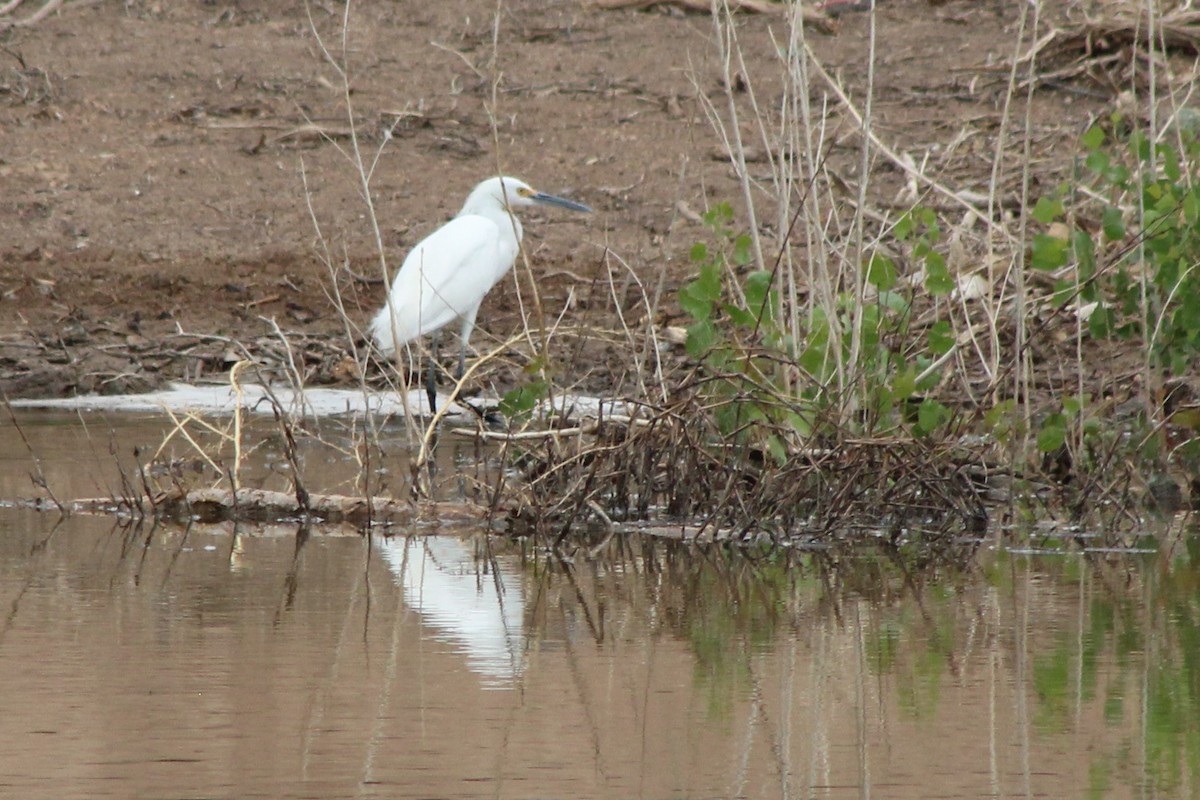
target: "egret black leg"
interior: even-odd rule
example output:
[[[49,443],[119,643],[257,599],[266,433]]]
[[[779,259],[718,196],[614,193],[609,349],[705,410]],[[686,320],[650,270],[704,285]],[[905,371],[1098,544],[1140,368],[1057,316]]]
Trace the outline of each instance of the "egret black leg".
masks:
[[[428,360],[428,367],[426,377],[426,390],[431,416],[436,415],[436,375],[438,367],[438,351],[439,337],[435,334],[431,343],[431,350]]]
[[[461,341],[460,351],[456,375],[455,377],[460,383],[465,373],[465,359],[467,347],[465,339]]]

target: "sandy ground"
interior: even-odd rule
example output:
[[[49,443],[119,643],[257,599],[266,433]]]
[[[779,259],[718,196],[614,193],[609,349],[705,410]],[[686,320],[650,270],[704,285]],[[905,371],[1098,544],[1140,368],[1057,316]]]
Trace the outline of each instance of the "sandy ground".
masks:
[[[638,285],[666,290],[656,314],[661,326],[679,322],[671,292],[687,277],[689,247],[705,234],[692,215],[714,200],[739,200],[739,185],[700,102],[725,103],[710,18],[670,8],[600,10],[575,0],[495,2],[354,3],[343,32],[345,5],[329,2],[299,3],[257,0],[174,3],[134,0],[68,8],[34,26],[0,33],[0,388],[12,397],[146,389],[168,378],[213,376],[240,356],[228,337],[260,350],[279,340],[274,327],[293,335],[307,381],[326,384],[354,375],[347,358],[360,326],[382,302],[381,264],[348,134],[353,122],[370,176],[369,189],[389,267],[396,269],[408,247],[454,213],[476,181],[501,171],[595,206],[595,215],[535,214],[526,219],[527,249],[545,312],[572,326],[615,328],[618,305],[629,322],[647,314]],[[974,0],[890,0],[879,5],[875,116],[879,136],[954,188],[985,193],[1015,37],[1017,4]],[[1061,144],[1074,140],[1106,102],[1094,93],[1043,89],[1035,96],[1033,119],[1037,175],[1053,175],[1067,156]],[[775,43],[787,35],[780,16],[743,15],[737,30],[755,100],[768,109],[778,100]],[[842,14],[835,35],[809,34],[819,59],[855,94],[865,87],[869,14]],[[484,304],[477,347],[516,331],[531,294],[504,280]],[[566,369],[583,370],[585,389],[620,389],[627,381],[615,350],[597,341],[569,352]],[[857,144],[849,117],[833,103],[826,117],[835,144],[829,162],[850,182],[856,181]],[[905,181],[882,158],[875,164],[874,198],[886,208]],[[321,43],[348,64],[350,100]],[[345,320],[330,297],[335,286],[344,300]],[[739,92],[737,102],[748,112],[751,93]]]

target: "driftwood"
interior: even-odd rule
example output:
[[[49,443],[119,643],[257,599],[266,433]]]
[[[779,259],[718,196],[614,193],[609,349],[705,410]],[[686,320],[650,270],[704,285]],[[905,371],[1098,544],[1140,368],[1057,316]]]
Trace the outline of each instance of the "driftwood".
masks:
[[[1085,65],[1087,60],[1130,47],[1143,48],[1147,45],[1148,23],[1143,15],[1129,13],[1125,4],[1109,3],[1100,7],[1102,12],[1061,29],[1055,28],[1041,38],[1023,55],[1017,59],[1018,63],[1027,63],[1035,57],[1041,62],[1050,62],[1067,57],[1077,60]],[[1174,10],[1158,17],[1154,29],[1154,47],[1183,52],[1190,55],[1200,54],[1200,11]]]
[[[608,10],[632,8],[637,9],[649,8],[655,6],[670,6],[687,11],[702,13],[710,13],[712,8],[711,0],[591,0],[591,6]],[[732,10],[763,14],[775,14],[786,10],[787,5],[769,0],[730,0],[729,6]],[[819,10],[805,7],[801,11],[803,22],[826,34],[833,35],[836,31],[836,22],[830,17]]]
[[[1128,4],[1110,4],[1114,10],[1110,15],[1089,20],[1078,30],[1073,32],[1075,43],[1084,45],[1089,52],[1096,47],[1098,42],[1104,41],[1110,50],[1115,46],[1144,45],[1150,29],[1144,16],[1128,14]],[[1200,52],[1200,11],[1180,8],[1160,15],[1153,29],[1156,49],[1160,44],[1168,50],[1178,50],[1194,55]]]
[[[30,27],[40,22],[53,13],[67,9],[99,4],[102,0],[76,0],[65,7],[63,0],[48,0],[36,11],[23,18],[13,18],[9,16],[25,0],[11,0],[0,7],[0,31],[18,27]]]
[[[346,533],[362,532],[369,528],[405,527],[409,529],[418,526],[429,534],[444,526],[484,525],[489,509],[470,503],[431,502],[413,503],[384,497],[368,498],[337,495],[310,495],[308,512],[301,510],[295,496],[281,492],[253,489],[240,489],[235,500],[232,492],[222,489],[202,489],[183,493],[175,491],[133,498],[106,497],[79,499],[59,506],[49,498],[28,499],[11,505],[64,514],[111,516],[138,521],[151,520],[208,525],[243,523],[262,525],[318,525],[330,530],[338,526]],[[607,523],[608,533],[601,544],[588,548],[597,552],[614,536],[641,536],[690,543],[707,543],[740,539],[738,531],[694,522],[613,522],[602,515]],[[498,516],[505,516],[508,510],[502,508]]]
[[[115,515],[138,518],[202,522],[239,521],[260,523],[305,522],[320,524],[346,524],[364,528],[370,526],[483,522],[488,509],[470,503],[424,502],[418,504],[386,497],[363,497],[336,495],[308,495],[306,508],[301,506],[295,495],[282,492],[243,488],[236,493],[223,489],[204,489],[185,492],[174,491],[132,498],[113,497],[82,499],[66,504],[60,510],[66,513]],[[34,502],[30,506],[44,510],[57,510],[53,504]]]

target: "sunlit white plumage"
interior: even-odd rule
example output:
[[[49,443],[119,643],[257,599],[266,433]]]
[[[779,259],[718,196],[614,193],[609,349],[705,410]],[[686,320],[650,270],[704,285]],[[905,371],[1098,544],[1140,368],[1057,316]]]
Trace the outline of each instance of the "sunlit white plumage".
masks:
[[[392,282],[388,302],[371,323],[370,334],[384,355],[391,355],[407,343],[457,322],[461,339],[459,371],[461,377],[467,344],[483,297],[514,265],[522,237],[522,226],[510,211],[524,206],[547,205],[587,212],[591,208],[566,199],[535,191],[524,182],[512,177],[494,177],[484,181],[474,188],[457,216],[417,244],[409,254]]]

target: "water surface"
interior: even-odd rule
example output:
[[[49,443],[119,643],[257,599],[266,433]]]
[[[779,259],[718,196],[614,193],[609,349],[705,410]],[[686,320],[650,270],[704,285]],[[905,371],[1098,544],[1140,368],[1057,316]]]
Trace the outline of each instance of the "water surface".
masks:
[[[563,561],[530,542],[512,542],[466,528],[437,538],[274,527],[116,525],[111,519],[0,508],[0,795],[20,798],[193,797],[481,797],[662,798],[1195,797],[1200,756],[1200,550],[1194,537],[1156,533],[1154,554],[1014,554],[983,542],[968,563],[921,570],[887,555],[864,553],[849,560],[615,538]],[[23,416],[49,486],[64,495],[92,495],[115,480],[108,452],[161,437],[163,419],[90,419],[86,435],[75,417]],[[0,428],[0,498],[32,494],[29,455]],[[326,484],[338,483],[343,456],[335,449],[306,451],[307,464],[327,463]],[[441,473],[470,470],[461,452],[448,454]]]

